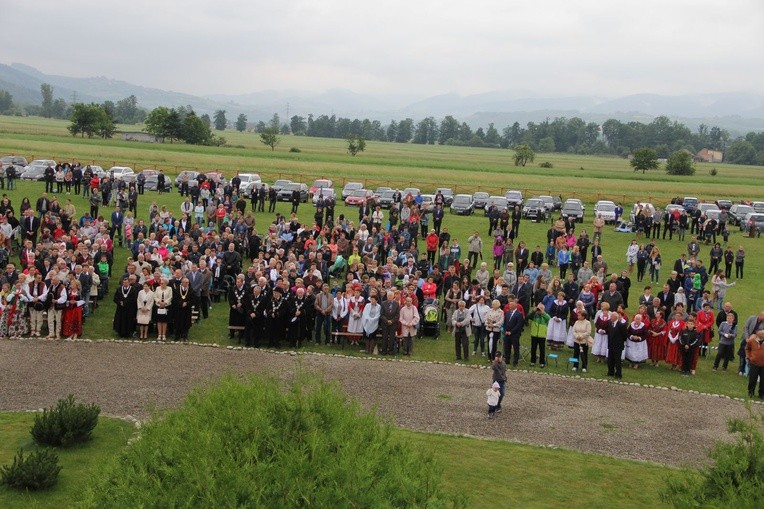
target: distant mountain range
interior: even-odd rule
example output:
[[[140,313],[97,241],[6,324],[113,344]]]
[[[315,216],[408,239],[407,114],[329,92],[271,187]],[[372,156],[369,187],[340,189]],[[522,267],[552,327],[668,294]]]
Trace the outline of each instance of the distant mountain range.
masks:
[[[410,96],[377,96],[357,93],[346,89],[332,89],[319,93],[296,90],[268,90],[239,95],[216,94],[200,96],[146,87],[104,77],[78,78],[45,74],[24,64],[14,63],[10,65],[0,64],[0,88],[11,93],[15,102],[26,104],[40,104],[40,83],[50,83],[54,88],[54,96],[70,102],[91,102],[116,101],[135,94],[140,106],[149,109],[162,105],[172,107],[190,105],[199,113],[212,113],[220,109],[226,110],[230,120],[243,112],[251,122],[270,119],[277,112],[284,122],[291,115],[335,115],[339,117],[376,119],[384,123],[409,117],[417,120],[429,116],[439,119],[449,114],[475,128],[493,123],[500,129],[517,121],[524,126],[528,121],[538,122],[548,118],[578,116],[587,121],[601,122],[610,118],[626,121],[648,122],[658,115],[666,115],[695,129],[701,123],[728,129],[733,134],[764,130],[764,95],[739,93],[693,94],[670,96],[651,94],[637,94],[614,98],[583,96],[551,98],[522,97],[499,91],[472,95],[444,94],[423,99]]]

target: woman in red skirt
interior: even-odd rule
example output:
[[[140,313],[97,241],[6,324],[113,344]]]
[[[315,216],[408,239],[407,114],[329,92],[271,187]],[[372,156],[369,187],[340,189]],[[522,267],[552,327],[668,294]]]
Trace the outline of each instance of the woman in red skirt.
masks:
[[[664,319],[662,311],[655,311],[655,317],[650,323],[647,337],[649,353],[649,359],[656,367],[660,361],[665,361],[668,347],[667,340],[667,325]]]
[[[77,339],[82,333],[82,320],[83,316],[82,307],[85,302],[80,291],[80,282],[76,279],[71,280],[67,294],[66,308],[62,312],[62,335],[68,339]]]
[[[672,370],[676,369],[681,363],[682,360],[680,348],[679,337],[685,326],[685,322],[683,320],[683,315],[681,312],[677,312],[672,320],[669,321],[667,325],[667,331],[668,347],[666,355],[666,362],[671,365]]]

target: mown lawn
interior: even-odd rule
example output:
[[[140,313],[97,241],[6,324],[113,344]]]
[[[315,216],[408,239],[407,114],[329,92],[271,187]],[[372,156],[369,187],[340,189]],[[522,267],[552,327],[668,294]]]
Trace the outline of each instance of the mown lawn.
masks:
[[[59,463],[62,467],[57,485],[50,490],[43,492],[21,492],[0,486],[0,506],[7,509],[52,508],[70,507],[79,499],[82,490],[90,478],[97,475],[105,462],[125,447],[129,438],[134,432],[134,424],[118,419],[100,417],[91,441],[68,448],[55,449],[59,456]],[[20,447],[26,452],[34,450],[37,446],[33,441],[29,432],[34,420],[34,413],[0,413],[0,465],[9,464]]]

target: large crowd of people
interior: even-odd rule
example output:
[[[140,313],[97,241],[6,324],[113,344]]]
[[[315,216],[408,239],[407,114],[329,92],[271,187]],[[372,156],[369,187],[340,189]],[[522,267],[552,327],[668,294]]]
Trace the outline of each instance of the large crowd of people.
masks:
[[[489,243],[476,230],[465,241],[465,251],[444,223],[445,197],[438,193],[430,204],[420,195],[395,193],[392,208],[383,211],[372,198],[357,208],[357,217],[336,215],[334,197],[320,198],[309,222],[298,220],[299,196],[289,216],[279,214],[261,229],[255,223],[254,211],[262,211],[274,193],[262,186],[240,194],[238,176],[222,184],[201,174],[196,185],[182,184],[180,212],[152,199],[146,220],[138,217],[139,183],[99,176],[76,164],[64,164],[45,172],[45,190],[33,205],[26,197],[17,206],[5,195],[0,203],[0,255],[7,267],[3,279],[0,336],[41,336],[45,314],[49,339],[81,336],[83,323],[99,298],[111,296],[116,305],[113,328],[120,337],[187,340],[194,319],[206,319],[214,302],[228,308],[228,335],[248,346],[299,347],[307,342],[363,344],[366,352],[387,355],[412,354],[426,305],[437,305],[442,326],[453,335],[456,360],[466,360],[479,354],[493,361],[499,350],[510,365],[517,365],[522,352],[520,336],[527,327],[531,334],[530,365],[546,366],[548,349],[572,348],[577,370],[587,372],[590,356],[608,364],[608,376],[622,377],[621,365],[665,364],[690,376],[716,334],[720,340],[713,369],[725,369],[738,353],[737,373],[758,377],[764,364],[755,348],[764,338],[764,315],[740,325],[733,305],[725,298],[735,266],[735,278],[742,279],[745,251],[714,243],[709,252],[710,267],[703,263],[698,232],[706,232],[706,223],[690,221],[690,240],[683,255],[675,260],[668,277],[661,278],[662,265],[660,221],[643,218],[623,254],[609,254],[610,267],[601,247],[603,231],[601,218],[593,219],[591,240],[580,223],[560,217],[549,225],[546,246],[530,249],[522,239],[520,210],[488,210]],[[90,208],[79,216],[69,198],[63,205],[52,192],[63,198],[73,191],[89,200]],[[126,266],[114,267],[114,249],[129,249]],[[493,265],[480,261],[486,247],[492,251]],[[118,282],[110,293],[109,278],[115,275]],[[668,230],[674,232],[673,214],[669,214]]]

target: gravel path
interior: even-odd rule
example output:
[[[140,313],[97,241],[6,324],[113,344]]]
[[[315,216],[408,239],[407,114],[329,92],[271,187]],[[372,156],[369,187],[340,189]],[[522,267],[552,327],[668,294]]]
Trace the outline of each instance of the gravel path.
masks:
[[[679,465],[695,464],[706,459],[705,452],[715,439],[726,437],[726,418],[745,414],[742,404],[732,400],[678,392],[510,371],[505,411],[492,421],[487,420],[484,393],[490,382],[490,371],[454,365],[405,362],[378,362],[359,358],[307,355],[299,357],[304,367],[325,373],[328,378],[339,380],[349,394],[393,417],[398,425],[417,430],[461,434],[570,448],[621,457]],[[56,343],[34,340],[0,341],[0,410],[21,410],[47,407],[71,392],[84,401],[98,403],[106,414],[147,418],[153,409],[176,406],[189,390],[206,379],[230,372],[263,372],[285,377],[294,371],[298,357],[260,351],[239,351],[191,346],[120,343]]]

